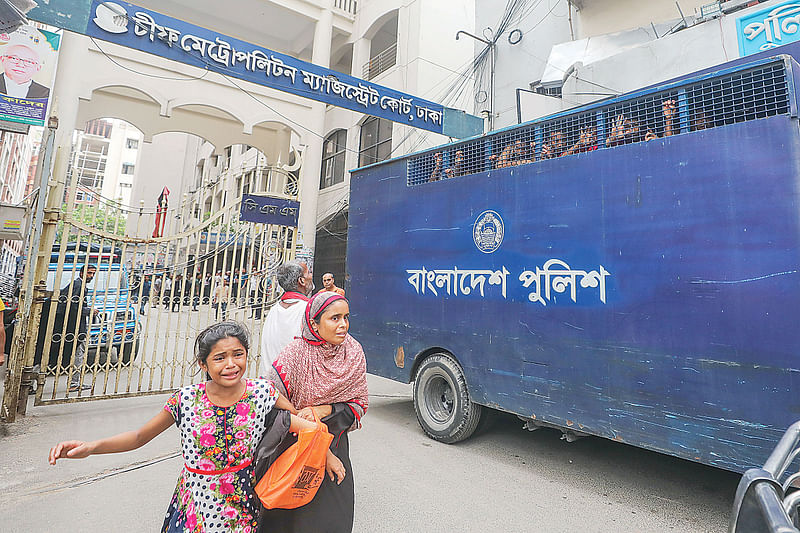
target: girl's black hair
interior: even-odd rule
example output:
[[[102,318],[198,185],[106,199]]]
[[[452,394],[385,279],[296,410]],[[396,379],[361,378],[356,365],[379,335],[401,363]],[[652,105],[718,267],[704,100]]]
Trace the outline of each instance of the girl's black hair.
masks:
[[[199,333],[195,342],[195,358],[198,363],[207,364],[207,359],[214,345],[221,340],[231,337],[236,338],[242,345],[249,354],[250,346],[250,336],[247,327],[242,323],[234,321],[223,321],[209,326]]]

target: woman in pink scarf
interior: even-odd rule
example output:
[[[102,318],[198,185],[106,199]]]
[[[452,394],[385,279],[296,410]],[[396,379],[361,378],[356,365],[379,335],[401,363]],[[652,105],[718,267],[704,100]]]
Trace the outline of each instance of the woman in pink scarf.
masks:
[[[307,303],[301,338],[296,338],[284,348],[273,365],[273,378],[278,389],[287,396],[302,417],[312,419],[311,410],[316,413],[334,436],[330,449],[343,463],[346,474],[344,480],[337,484],[326,477],[312,502],[295,510],[264,510],[260,522],[266,531],[294,532],[347,533],[352,532],[354,509],[354,483],[349,456],[348,431],[358,429],[368,406],[365,356],[361,346],[349,333],[349,304],[345,298],[333,292],[325,291],[317,294]],[[282,450],[278,449],[274,455],[278,456]]]

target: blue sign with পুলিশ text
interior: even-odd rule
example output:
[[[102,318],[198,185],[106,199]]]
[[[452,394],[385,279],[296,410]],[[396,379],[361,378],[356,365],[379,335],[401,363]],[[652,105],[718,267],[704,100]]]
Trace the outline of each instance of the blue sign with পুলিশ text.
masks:
[[[791,1],[770,7],[742,17],[737,20],[737,35],[740,53],[742,57],[800,40],[800,1]]]
[[[229,77],[241,79],[341,107],[438,133],[450,134],[443,128],[445,108],[441,105],[325,68],[190,24],[125,2],[111,2],[93,0],[86,35],[184,63],[208,69]]]
[[[242,200],[240,214],[240,221],[267,224],[273,224],[293,227],[297,227],[300,202],[287,199],[256,195],[244,194]]]

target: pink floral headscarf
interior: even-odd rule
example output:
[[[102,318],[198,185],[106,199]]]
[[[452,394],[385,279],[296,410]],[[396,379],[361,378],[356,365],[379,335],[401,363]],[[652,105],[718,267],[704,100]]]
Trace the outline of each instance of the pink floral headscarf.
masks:
[[[327,307],[337,300],[347,300],[334,292],[322,291],[313,297],[307,304],[304,320],[302,337],[295,339],[281,351],[275,363],[274,367],[285,387],[289,398],[297,409],[312,406],[346,402],[357,418],[351,429],[358,429],[361,418],[368,408],[368,392],[366,380],[366,363],[363,348],[349,333],[342,344],[337,345],[329,344],[312,329],[311,320],[318,321]]]

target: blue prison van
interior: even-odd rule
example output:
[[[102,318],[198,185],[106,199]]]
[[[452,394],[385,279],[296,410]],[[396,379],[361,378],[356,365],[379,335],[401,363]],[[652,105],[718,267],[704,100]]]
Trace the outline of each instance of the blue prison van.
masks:
[[[800,65],[789,55],[778,55],[727,66],[495,132],[358,169],[352,175],[347,259],[353,334],[364,345],[369,372],[403,382],[414,382],[413,400],[419,424],[430,437],[447,443],[463,440],[474,432],[490,408],[517,414],[532,426],[560,427],[568,436],[594,435],[734,471],[761,465],[788,426],[800,418],[800,135],[798,125],[798,84]]]

